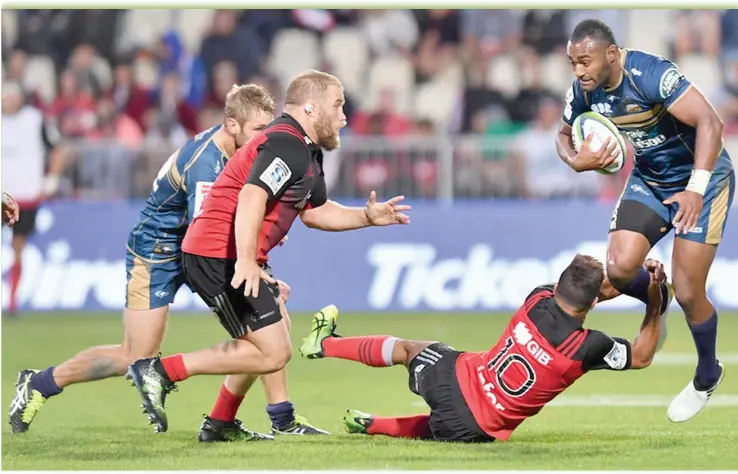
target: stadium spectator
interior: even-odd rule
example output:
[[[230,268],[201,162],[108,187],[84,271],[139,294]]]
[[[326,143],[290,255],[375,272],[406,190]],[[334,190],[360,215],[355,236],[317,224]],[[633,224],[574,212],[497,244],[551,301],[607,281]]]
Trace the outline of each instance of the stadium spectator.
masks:
[[[105,96],[113,100],[117,108],[122,110],[136,122],[143,131],[145,129],[144,116],[150,105],[150,99],[148,93],[135,82],[133,77],[132,62],[132,58],[123,58],[115,67],[113,74],[113,84],[106,92]]]
[[[217,10],[214,15],[212,27],[207,37],[203,40],[200,53],[209,77],[212,78],[215,65],[221,61],[232,61],[236,65],[239,78],[244,78],[257,73],[261,70],[263,58],[263,49],[260,38],[251,30],[246,28],[237,29],[236,14],[234,10]]]
[[[338,175],[349,174],[336,192],[358,196],[357,183],[391,186],[393,192],[429,194],[431,190],[420,190],[412,176],[412,155],[427,155],[425,148],[401,150],[396,143],[371,139],[373,131],[384,137],[422,136],[426,143],[448,143],[443,152],[435,152],[439,160],[458,159],[453,166],[454,193],[472,196],[514,196],[515,161],[508,159],[510,145],[520,131],[536,120],[540,103],[554,91],[558,100],[570,79],[565,54],[566,33],[582,18],[596,17],[608,23],[623,46],[639,47],[629,41],[633,37],[631,12],[620,10],[343,10],[219,10],[193,23],[182,15],[136,13],[135,22],[129,21],[130,10],[19,10],[3,17],[4,76],[22,85],[28,102],[42,109],[66,136],[77,139],[75,147],[85,148],[85,137],[109,135],[111,130],[96,130],[100,96],[112,100],[121,117],[130,117],[140,127],[140,134],[127,134],[126,144],[142,143],[134,159],[126,158],[136,182],[151,182],[162,154],[169,156],[182,136],[221,122],[224,95],[234,83],[251,82],[265,85],[281,104],[283,94],[279,69],[269,59],[271,44],[287,28],[305,29],[319,38],[338,28],[356,28],[371,54],[347,99],[346,149],[341,152]],[[738,147],[738,10],[717,11],[685,10],[673,13],[677,27],[671,28],[676,55],[697,55],[708,56],[703,91],[711,89],[712,69],[722,69],[723,79],[711,97],[725,124],[727,149]],[[430,117],[438,125],[432,138],[418,123],[431,98],[419,93],[423,87],[447,87],[439,96],[440,111]],[[414,69],[409,76],[372,67],[378,58],[392,57]],[[600,198],[617,199],[620,175],[601,180]],[[666,43],[655,35],[650,46],[668,50]],[[328,68],[325,57],[317,56],[314,67]],[[661,13],[641,13],[655,18]],[[395,93],[382,90],[394,86]]]
[[[673,30],[675,34],[673,47],[676,60],[681,56],[699,52],[711,56],[717,55],[720,45],[720,19],[717,12],[712,10],[678,10],[673,12],[674,18],[674,25]]]
[[[174,73],[179,77],[179,82],[177,94],[177,100],[183,100],[189,108],[197,108],[203,103],[207,93],[207,72],[203,63],[199,58],[185,50],[179,35],[174,31],[167,31],[162,37],[155,52],[159,63],[159,80],[158,87],[161,88],[165,78]]]
[[[513,146],[513,157],[516,163],[519,191],[519,195],[530,198],[552,198],[572,196],[596,196],[598,187],[598,176],[594,173],[574,173],[568,166],[563,167],[555,149],[551,145],[559,131],[561,117],[562,103],[550,97],[545,97],[539,103],[536,116],[530,128],[518,135]]]
[[[83,89],[79,86],[77,76],[73,70],[68,69],[61,74],[59,82],[59,94],[48,109],[48,115],[57,121],[60,132],[67,137],[84,137],[95,125],[95,115],[96,109],[94,97],[89,89]]]

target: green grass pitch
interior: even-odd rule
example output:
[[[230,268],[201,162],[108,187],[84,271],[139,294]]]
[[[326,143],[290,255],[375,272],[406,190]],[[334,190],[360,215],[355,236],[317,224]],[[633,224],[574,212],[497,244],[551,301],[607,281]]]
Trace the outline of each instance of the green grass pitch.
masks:
[[[139,408],[138,394],[122,378],[71,387],[45,405],[27,434],[11,436],[7,418],[17,370],[28,367],[39,368],[58,363],[90,345],[118,343],[122,332],[119,315],[30,315],[2,321],[2,469],[91,469],[95,470],[246,469],[733,469],[738,468],[738,349],[734,343],[738,330],[738,313],[721,313],[718,348],[726,363],[726,377],[710,405],[691,422],[675,425],[666,419],[666,406],[693,375],[695,356],[693,343],[682,314],[676,311],[669,316],[669,339],[651,369],[629,373],[598,372],[584,377],[537,416],[525,422],[507,443],[480,445],[457,445],[344,434],[340,418],[348,407],[382,415],[403,415],[425,412],[421,399],[408,391],[406,371],[400,367],[377,369],[342,360],[305,361],[297,353],[288,366],[289,389],[298,413],[335,434],[330,437],[292,438],[263,443],[200,445],[196,438],[202,415],[210,411],[221,382],[221,377],[198,377],[184,382],[168,399],[169,432],[156,435]],[[342,314],[339,320],[340,335],[390,334],[413,339],[442,340],[461,350],[485,350],[495,342],[508,318],[500,314],[449,315],[397,314]],[[212,315],[173,315],[164,349],[165,354],[203,348],[225,339],[225,333]],[[588,326],[632,339],[639,325],[640,315],[601,312],[590,315]],[[252,429],[269,430],[262,387],[257,383],[245,400],[238,417]],[[309,327],[309,314],[293,315],[293,342],[296,348]]]

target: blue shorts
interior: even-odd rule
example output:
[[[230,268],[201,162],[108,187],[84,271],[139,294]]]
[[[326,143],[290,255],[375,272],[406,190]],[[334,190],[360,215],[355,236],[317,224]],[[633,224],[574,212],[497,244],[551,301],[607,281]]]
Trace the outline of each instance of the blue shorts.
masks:
[[[613,213],[610,224],[610,232],[618,230],[628,230],[640,233],[645,236],[653,246],[673,228],[672,222],[678,211],[678,203],[666,205],[662,202],[678,192],[684,191],[685,185],[668,188],[660,187],[650,183],[636,172],[632,172],[629,178]],[[704,196],[703,207],[696,226],[688,233],[681,233],[676,237],[704,244],[717,245],[721,242],[727,222],[727,216],[734,197],[736,176],[731,166],[719,166],[713,174]]]
[[[147,310],[166,306],[172,303],[177,292],[185,281],[184,273],[181,256],[172,257],[158,262],[140,257],[127,248],[126,259],[127,285],[126,290],[126,307],[135,310]]]

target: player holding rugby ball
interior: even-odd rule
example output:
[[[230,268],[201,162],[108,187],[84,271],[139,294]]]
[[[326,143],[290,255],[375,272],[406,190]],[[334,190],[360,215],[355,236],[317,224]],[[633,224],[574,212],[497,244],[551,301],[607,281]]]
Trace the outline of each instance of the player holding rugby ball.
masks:
[[[695,376],[669,406],[667,415],[672,422],[682,422],[691,419],[703,408],[723,378],[725,368],[716,358],[717,313],[706,294],[707,276],[725,229],[728,211],[735,192],[735,173],[722,141],[723,124],[713,107],[671,61],[648,53],[618,47],[609,27],[598,20],[585,20],[575,27],[566,50],[576,78],[568,94],[561,129],[556,141],[557,150],[562,160],[577,172],[611,167],[619,155],[618,144],[609,139],[597,152],[589,151],[590,136],[576,153],[571,138],[573,123],[582,113],[593,110],[608,118],[632,142],[635,152],[635,166],[611,217],[607,261],[607,277],[619,291],[647,303],[648,272],[642,265],[651,248],[672,229],[676,229],[672,266],[674,294],[685,314],[696,345],[698,360]]]

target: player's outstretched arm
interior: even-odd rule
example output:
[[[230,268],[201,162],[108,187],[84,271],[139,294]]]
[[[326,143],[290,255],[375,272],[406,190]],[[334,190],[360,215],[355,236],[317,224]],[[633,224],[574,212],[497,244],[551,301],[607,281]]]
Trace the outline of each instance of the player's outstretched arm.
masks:
[[[658,262],[652,261],[658,264],[648,269],[653,271],[653,276],[650,283],[648,291],[649,300],[640,332],[632,346],[631,355],[632,357],[630,369],[640,369],[648,367],[651,363],[656,352],[661,328],[661,314],[662,298],[661,283],[667,279],[662,265]]]
[[[376,193],[372,191],[365,207],[347,207],[330,200],[320,206],[302,211],[300,215],[301,219],[306,226],[326,231],[344,231],[358,229],[370,226],[384,226],[396,224],[410,224],[410,218],[402,212],[409,210],[411,206],[398,204],[404,200],[404,196],[395,197],[385,202],[380,203],[376,202]]]

